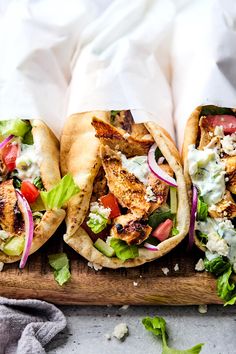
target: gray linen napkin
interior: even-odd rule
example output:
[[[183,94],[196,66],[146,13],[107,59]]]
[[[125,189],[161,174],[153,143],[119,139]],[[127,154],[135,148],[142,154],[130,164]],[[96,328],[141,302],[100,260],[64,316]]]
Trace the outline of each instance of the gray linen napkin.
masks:
[[[58,333],[66,327],[66,319],[62,312],[53,305],[43,301],[35,300],[17,300],[0,297],[0,354],[41,354],[45,353],[44,346]]]

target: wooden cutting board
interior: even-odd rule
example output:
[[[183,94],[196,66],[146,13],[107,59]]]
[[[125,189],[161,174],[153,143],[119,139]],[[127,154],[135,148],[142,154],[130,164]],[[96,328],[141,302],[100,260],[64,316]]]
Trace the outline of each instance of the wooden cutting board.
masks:
[[[186,240],[173,251],[161,259],[133,269],[120,269],[116,270],[104,269],[96,271],[87,266],[87,262],[69,247],[63,243],[62,238],[64,231],[62,226],[59,230],[43,248],[29,258],[27,265],[24,270],[19,270],[18,264],[5,264],[3,270],[0,274],[0,296],[25,299],[30,298],[42,299],[58,304],[110,305],[119,305],[127,304],[140,305],[180,305],[222,303],[216,294],[216,281],[210,274],[195,272],[194,267],[201,254],[198,250],[194,249],[191,253],[186,253]],[[66,252],[70,260],[72,278],[69,283],[61,287],[56,283],[47,259],[48,254],[62,252]],[[169,271],[168,276],[164,275],[161,269],[167,267]],[[179,271],[174,271],[175,264],[179,265]]]

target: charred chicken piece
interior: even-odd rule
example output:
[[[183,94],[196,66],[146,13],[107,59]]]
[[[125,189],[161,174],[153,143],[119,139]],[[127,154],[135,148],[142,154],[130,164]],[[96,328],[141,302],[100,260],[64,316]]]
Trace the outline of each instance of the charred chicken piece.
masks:
[[[134,244],[138,245],[142,243],[144,240],[148,238],[152,230],[152,228],[147,224],[147,220],[135,218],[133,214],[128,214],[117,217],[115,220],[115,225],[112,227],[111,232],[111,236],[122,240],[128,242],[126,243],[130,245]]]

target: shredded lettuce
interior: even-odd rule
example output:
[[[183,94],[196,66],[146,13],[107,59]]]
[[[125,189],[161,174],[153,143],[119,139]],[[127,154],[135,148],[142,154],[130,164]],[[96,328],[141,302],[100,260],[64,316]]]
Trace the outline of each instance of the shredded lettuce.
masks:
[[[16,136],[22,137],[26,136],[24,135],[31,130],[31,126],[29,122],[24,120],[19,119],[16,119],[12,120],[8,120],[0,121],[0,135],[4,137],[6,137],[12,134]]]
[[[142,320],[142,324],[144,325],[145,329],[151,332],[155,335],[157,336],[161,336],[162,340],[162,354],[197,354],[201,352],[202,346],[205,344],[201,343],[189,349],[185,350],[180,350],[168,347],[167,340],[168,336],[166,328],[166,321],[161,317],[157,317],[157,316],[152,318],[151,317],[147,317]]]
[[[197,212],[197,220],[204,221],[205,221],[208,215],[208,205],[204,202],[202,197],[198,197]]]
[[[110,241],[110,245],[114,250],[117,257],[123,261],[124,261],[128,259],[133,259],[139,256],[139,251],[137,246],[136,245],[132,245],[130,246],[124,241],[117,238],[111,238]]]
[[[106,228],[108,222],[108,218],[105,218],[104,216],[97,212],[93,212],[88,215],[90,216],[88,222],[87,220],[87,225],[89,226],[93,233],[97,234],[98,233],[99,233]]]
[[[53,254],[48,256],[50,266],[54,269],[54,277],[55,279],[58,283],[61,286],[69,280],[71,276],[69,268],[69,261],[67,255],[64,253],[59,253],[57,254]]]
[[[209,259],[205,258],[204,263],[205,268],[207,271],[212,273],[218,277],[219,276],[229,269],[230,265],[230,264],[227,259],[221,256],[218,256],[218,257],[211,259],[213,260],[207,260]]]
[[[68,174],[69,175],[65,175],[57,185],[49,191],[41,191],[40,194],[41,197],[46,209],[60,208],[64,206],[66,202],[68,202],[71,197],[80,192],[80,189],[75,183],[72,176]]]

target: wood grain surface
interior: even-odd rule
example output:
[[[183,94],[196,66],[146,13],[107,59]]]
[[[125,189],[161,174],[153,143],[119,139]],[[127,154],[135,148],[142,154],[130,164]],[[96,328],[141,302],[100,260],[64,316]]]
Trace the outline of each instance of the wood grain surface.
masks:
[[[113,305],[133,304],[138,305],[180,305],[222,303],[216,294],[216,281],[211,275],[205,272],[201,273],[195,271],[194,267],[201,254],[197,249],[193,249],[191,253],[186,253],[186,240],[173,251],[161,259],[136,268],[115,270],[105,269],[95,271],[87,266],[87,261],[83,259],[69,247],[62,242],[63,227],[55,234],[50,241],[35,254],[30,257],[24,270],[20,270],[17,264],[5,264],[3,270],[0,274],[0,295],[15,298],[36,298],[52,302],[56,304]],[[61,287],[55,282],[47,257],[50,254],[65,251],[70,260],[72,278],[68,283]],[[169,268],[168,276],[164,275],[161,269],[165,267]],[[180,271],[174,271],[174,267],[177,263]]]

